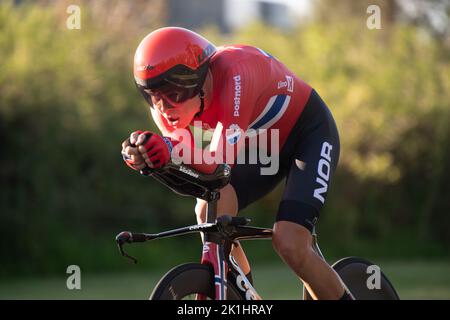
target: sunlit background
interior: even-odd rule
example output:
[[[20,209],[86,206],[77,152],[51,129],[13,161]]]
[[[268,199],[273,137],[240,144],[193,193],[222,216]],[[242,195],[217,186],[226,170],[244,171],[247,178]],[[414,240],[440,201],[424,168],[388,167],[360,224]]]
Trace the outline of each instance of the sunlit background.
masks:
[[[193,199],[179,197],[150,178],[141,177],[124,165],[120,155],[121,143],[135,129],[157,130],[149,116],[148,107],[133,85],[132,62],[135,49],[142,38],[156,28],[170,25],[190,28],[200,33],[217,45],[242,43],[256,46],[274,55],[319,92],[335,116],[341,136],[341,160],[318,229],[320,246],[330,263],[345,255],[362,256],[377,263],[391,280],[402,298],[450,299],[450,0],[351,1],[311,0],[272,1],[264,0],[148,0],[47,1],[0,1],[0,298],[75,299],[145,299],[163,273],[181,262],[200,261],[200,237],[192,236],[159,241],[130,248],[139,261],[136,266],[119,256],[113,237],[120,231],[129,230],[153,233],[195,223]],[[301,285],[273,251],[270,240],[243,244],[252,263],[257,290],[265,299],[300,299]],[[272,227],[281,190],[281,186],[241,214],[251,218],[254,225]],[[70,264],[81,267],[81,290],[67,290],[66,269]],[[68,5],[78,5],[81,13],[80,29],[67,29]],[[368,8],[373,3],[381,9],[381,29],[368,29]]]

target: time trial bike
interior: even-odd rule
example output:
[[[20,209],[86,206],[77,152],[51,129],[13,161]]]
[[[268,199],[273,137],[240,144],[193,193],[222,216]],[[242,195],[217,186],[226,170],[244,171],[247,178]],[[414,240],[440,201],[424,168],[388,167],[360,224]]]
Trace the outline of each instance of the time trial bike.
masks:
[[[225,300],[258,300],[262,299],[245,275],[236,261],[230,253],[234,245],[243,240],[262,239],[270,239],[272,235],[272,229],[249,226],[250,220],[244,217],[233,217],[229,215],[217,216],[217,202],[220,197],[220,189],[228,184],[231,176],[231,168],[225,164],[219,165],[213,174],[204,174],[182,164],[176,164],[171,162],[162,168],[158,169],[145,168],[141,173],[154,178],[165,185],[178,194],[202,199],[207,201],[207,218],[205,223],[188,226],[155,234],[124,231],[119,233],[116,237],[116,241],[121,254],[136,262],[137,260],[125,252],[123,246],[131,243],[142,242],[194,233],[203,233],[203,244],[202,257],[200,263],[188,263],[176,266],[165,274],[159,281],[150,295],[150,299],[159,300],[174,300],[189,299],[204,300],[208,299]],[[346,257],[331,265],[355,299],[374,300],[398,300],[399,296],[391,283],[385,275],[375,264],[364,259],[355,257]],[[379,280],[376,287],[368,285],[369,272],[371,268],[379,273]],[[316,231],[313,230],[313,249],[324,259],[318,244]],[[311,296],[303,288],[303,299],[310,300]]]

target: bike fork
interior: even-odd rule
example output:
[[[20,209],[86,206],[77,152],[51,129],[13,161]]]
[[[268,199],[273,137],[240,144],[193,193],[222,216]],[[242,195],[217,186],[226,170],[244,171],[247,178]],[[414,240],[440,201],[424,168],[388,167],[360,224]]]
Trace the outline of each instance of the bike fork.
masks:
[[[222,245],[213,242],[205,241],[203,248],[201,263],[208,265],[212,265],[214,272],[215,300],[226,300],[227,286],[227,275],[228,265],[224,256],[224,249]],[[206,300],[206,297],[201,295],[197,295],[196,300]]]
[[[202,254],[201,264],[212,265],[214,272],[215,300],[226,300],[227,294],[227,275],[228,265],[225,256],[224,251],[223,239],[204,233],[204,242]],[[210,195],[210,199],[207,204],[207,216],[206,223],[215,223],[217,216],[217,203],[220,196],[220,192],[212,192]],[[196,298],[198,300],[206,300],[205,296],[198,294]]]

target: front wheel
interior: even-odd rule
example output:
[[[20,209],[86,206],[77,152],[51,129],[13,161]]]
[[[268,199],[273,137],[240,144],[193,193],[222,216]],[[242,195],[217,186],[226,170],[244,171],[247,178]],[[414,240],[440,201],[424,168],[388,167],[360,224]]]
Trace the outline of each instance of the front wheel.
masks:
[[[342,259],[335,263],[332,267],[339,275],[356,300],[398,300],[400,299],[392,284],[384,274],[376,265],[364,259],[353,257],[348,257]]]
[[[209,265],[204,265],[197,263],[190,263],[176,266],[166,274],[161,279],[155,287],[150,297],[150,300],[195,300],[197,293],[211,299],[215,299],[214,275],[213,268]],[[242,298],[239,294],[237,289],[228,281],[227,292],[227,300],[241,300]]]

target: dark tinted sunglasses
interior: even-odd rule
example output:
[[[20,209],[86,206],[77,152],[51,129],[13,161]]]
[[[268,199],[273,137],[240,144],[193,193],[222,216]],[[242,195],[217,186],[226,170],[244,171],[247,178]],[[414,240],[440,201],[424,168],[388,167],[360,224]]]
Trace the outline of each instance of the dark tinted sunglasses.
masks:
[[[158,100],[162,98],[176,103],[180,103],[184,102],[189,99],[193,98],[197,93],[193,89],[179,87],[172,84],[168,83],[156,88],[150,89],[137,85],[139,90],[147,101],[147,102],[151,103],[151,98],[152,96]]]
[[[135,79],[137,87],[148,103],[152,106],[151,96],[158,98],[162,97],[176,103],[182,103],[196,96],[200,91],[204,82],[208,68],[208,63],[204,63],[198,70],[193,70],[183,65],[178,65],[161,75],[155,78],[145,80]]]

